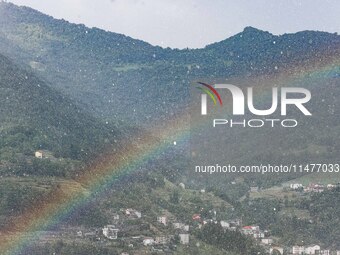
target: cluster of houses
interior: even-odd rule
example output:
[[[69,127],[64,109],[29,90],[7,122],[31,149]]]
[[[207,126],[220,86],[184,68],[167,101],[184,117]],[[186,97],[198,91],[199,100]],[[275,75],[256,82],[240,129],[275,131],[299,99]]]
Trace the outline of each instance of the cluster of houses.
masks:
[[[333,251],[325,249],[320,249],[322,248],[318,245],[312,244],[314,245],[304,246],[293,246],[291,249],[291,253],[289,254],[296,255],[336,255],[340,255],[340,251]]]
[[[189,225],[178,221],[173,218],[165,212],[154,219],[156,225],[158,224],[160,231],[157,235],[150,237],[147,235],[128,238],[133,239],[136,243],[145,247],[156,253],[158,252],[165,251],[166,247],[170,247],[175,243],[179,243],[183,245],[189,245],[190,241],[190,235],[189,233],[192,227],[199,228],[208,223],[220,224],[224,230],[238,231],[257,240],[265,247],[270,254],[306,255],[312,255],[316,254],[321,255],[340,255],[340,251],[334,251],[323,249],[318,245],[303,246],[283,247],[276,246],[274,240],[269,237],[269,232],[265,230],[261,230],[259,226],[253,225],[244,226],[242,223],[242,219],[224,220],[218,221],[216,219],[216,211],[211,211],[212,215],[212,219],[206,219],[202,218],[201,214],[192,214],[192,224]],[[115,223],[110,225],[105,226],[101,229],[100,236],[108,240],[126,239],[118,236],[120,229],[119,225],[120,215],[127,219],[141,219],[143,214],[139,211],[134,209],[129,208],[127,209],[121,209],[120,214],[114,213],[111,216]],[[299,183],[292,183],[289,187],[293,190],[302,190],[305,192],[322,192],[327,189],[332,189],[338,187],[339,185],[330,184],[326,185],[318,184],[310,184],[306,187]],[[82,235],[86,237],[98,236],[98,232],[93,232]],[[165,232],[161,230],[163,225],[163,229],[172,229],[171,234],[164,234]],[[251,192],[257,192],[260,190],[256,187],[252,187]],[[183,189],[185,189],[185,185],[181,183],[179,186]],[[205,193],[204,189],[199,192]]]
[[[220,223],[223,229],[234,230],[235,230],[241,226],[242,224],[241,220],[239,219],[234,219],[236,220],[224,221],[220,221]]]
[[[320,249],[322,248],[318,245],[313,244],[308,246],[293,246],[289,248],[284,249],[283,247],[280,247],[272,245],[272,243],[264,243],[268,245],[269,245],[269,254],[279,254],[298,255],[340,255],[340,251],[331,250],[325,249]],[[263,238],[262,241],[264,240]]]
[[[285,186],[286,188],[288,187],[292,190],[297,191],[312,192],[319,193],[324,191],[327,190],[336,189],[334,188],[340,187],[340,183],[335,184],[331,184],[331,183],[326,185],[318,183],[311,183],[306,186],[300,183],[292,183],[287,186]],[[254,187],[250,187],[249,193],[256,193],[260,191],[260,188],[256,186],[252,186]]]
[[[305,192],[312,192],[319,193],[324,191],[327,190],[336,189],[334,188],[340,187],[340,183],[336,184],[326,184],[328,185],[313,183],[308,184],[310,185],[304,186],[303,184],[299,183],[291,183],[289,187],[293,190],[302,190]]]
[[[244,226],[243,228],[242,226],[241,232],[246,235],[251,236],[256,239],[261,239],[265,238],[265,235],[264,231],[261,231],[259,226]]]
[[[189,234],[190,226],[186,224],[179,222],[172,222],[172,227],[177,234],[178,234],[179,240],[181,244],[185,245],[189,244],[189,239],[190,235]],[[168,226],[169,222],[169,218],[165,215],[162,215],[157,217],[157,222],[165,226]],[[157,243],[157,240],[154,241]]]
[[[154,220],[159,224],[163,225],[165,227],[172,226],[173,232],[175,235],[166,235],[159,234],[158,236],[152,237],[146,237],[140,236],[130,237],[135,240],[141,240],[141,244],[145,246],[149,246],[153,249],[156,249],[157,246],[162,246],[168,245],[175,240],[175,236],[178,238],[178,242],[183,245],[188,245],[190,240],[190,233],[189,235],[190,226],[186,224],[180,222],[174,221],[170,221],[168,216],[164,215],[160,215]],[[87,238],[93,240],[99,241],[108,240],[115,240],[120,239],[119,236],[120,229],[119,229],[118,225],[122,225],[120,219],[120,215],[117,213],[112,213],[111,216],[115,225],[112,224],[104,226],[102,229],[98,229],[91,231],[86,232],[82,231],[77,231],[77,238]],[[121,215],[127,219],[138,219],[142,218],[142,214],[140,211],[133,209],[129,208],[127,209],[121,210]]]

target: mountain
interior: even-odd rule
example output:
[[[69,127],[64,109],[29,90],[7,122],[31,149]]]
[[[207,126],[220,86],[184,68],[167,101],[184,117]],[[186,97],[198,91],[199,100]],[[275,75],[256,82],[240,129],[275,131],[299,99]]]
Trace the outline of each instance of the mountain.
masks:
[[[304,31],[293,34],[276,35],[250,27],[231,37],[199,49],[164,49],[123,35],[58,20],[29,8],[0,1],[0,220],[0,243],[7,239],[14,240],[24,232],[28,248],[17,254],[121,254],[127,251],[149,254],[161,248],[167,254],[266,254],[253,238],[248,238],[236,231],[226,231],[218,224],[201,224],[193,219],[193,214],[208,222],[241,219],[241,226],[256,225],[271,234],[277,245],[288,247],[301,243],[306,244],[316,243],[339,250],[339,218],[339,188],[315,194],[286,188],[290,183],[312,183],[334,184],[339,181],[339,173],[286,173],[278,174],[234,173],[219,175],[197,175],[189,165],[191,148],[186,135],[187,127],[191,127],[190,136],[206,137],[197,143],[211,161],[237,165],[284,164],[335,164],[339,162],[340,140],[340,100],[340,37],[336,34],[312,31]],[[241,88],[252,86],[260,91],[255,103],[258,108],[267,107],[271,100],[269,91],[274,86],[306,87],[313,95],[307,107],[314,115],[288,114],[298,120],[299,126],[295,128],[223,128],[218,132],[213,132],[200,123],[191,123],[188,112],[192,83],[199,80],[210,83],[221,81],[238,81]],[[33,232],[21,225],[27,218],[39,221],[47,202],[47,208],[64,208],[66,213],[49,229],[37,226]],[[190,245],[181,245],[177,239],[180,231],[156,221],[161,214],[173,221],[190,225]],[[143,237],[159,237],[176,236],[169,245],[150,247],[143,245]],[[118,240],[107,240],[100,229],[107,224],[114,224],[119,230]],[[53,155],[47,159],[34,159],[34,151],[42,149]],[[63,202],[76,193],[77,199],[71,209]],[[128,207],[142,212],[143,217],[132,219]],[[229,107],[233,100],[222,93],[224,107]],[[41,237],[37,243],[26,239],[26,234]],[[179,140],[169,143],[172,134],[178,134]],[[215,146],[205,148],[205,141],[213,142]],[[285,118],[279,114],[273,114],[271,118]],[[247,112],[244,119],[255,118]],[[225,111],[225,118],[235,117]],[[220,158],[214,156],[221,152]]]
[[[72,159],[81,159],[89,155],[113,139],[118,133],[116,129],[111,125],[107,125],[100,120],[93,117],[75,104],[64,95],[49,86],[35,75],[31,72],[23,70],[16,65],[10,60],[2,55],[0,55],[0,114],[1,132],[0,143],[2,159],[11,159],[17,157],[18,153],[32,157],[35,150],[48,150],[57,156]]]
[[[105,122],[117,123],[121,131],[127,127],[154,127],[157,120],[161,129],[163,122],[181,116],[188,105],[190,94],[189,88],[194,81],[201,80],[212,82],[228,78],[244,78],[256,81],[260,85],[261,79],[268,85],[279,83],[283,86],[289,80],[289,86],[308,86],[314,96],[310,106],[314,113],[312,118],[302,122],[303,126],[294,130],[284,131],[280,129],[244,130],[229,131],[221,135],[230,146],[225,155],[225,160],[239,162],[272,162],[279,161],[288,162],[324,158],[336,160],[339,143],[335,138],[339,133],[339,117],[337,112],[331,109],[337,109],[339,92],[340,35],[323,32],[304,31],[293,34],[276,35],[248,26],[241,32],[220,42],[211,44],[201,49],[188,49],[182,50],[156,47],[142,41],[118,34],[54,19],[30,8],[17,6],[9,3],[0,3],[0,52],[17,63],[22,68],[34,73],[52,89],[61,93],[70,99],[74,104]],[[267,105],[264,101],[258,105]],[[270,140],[263,138],[271,136]],[[324,123],[331,123],[325,127]]]
[[[9,3],[0,3],[0,52],[17,62],[32,69],[52,86],[80,103],[85,108],[107,120],[118,119],[144,126],[154,118],[163,120],[170,115],[176,115],[186,104],[191,82],[201,78],[211,79],[242,75],[273,74],[301,66],[308,68],[316,63],[310,61],[316,59],[321,63],[339,55],[340,36],[328,33],[308,31],[278,36],[250,27],[245,28],[242,32],[223,41],[209,45],[202,49],[187,49],[183,50],[155,47],[149,44],[123,35],[105,31],[95,28],[91,29],[81,25],[75,25],[63,20],[58,20],[26,7],[19,7]]]
[[[30,67],[39,73],[39,76],[51,82],[56,88],[61,90],[74,99],[78,100],[98,115],[113,117],[118,113],[125,112],[124,116],[128,118],[130,116],[137,118],[139,113],[133,112],[133,102],[156,98],[152,94],[148,96],[152,90],[142,88],[140,84],[149,83],[154,85],[156,81],[152,81],[156,75],[155,69],[146,77],[139,77],[140,68],[149,70],[149,62],[154,63],[164,51],[159,47],[154,47],[144,42],[121,35],[107,32],[97,29],[89,29],[82,25],[74,25],[62,20],[57,20],[25,7],[20,8],[12,4],[0,3],[1,31],[1,51],[13,60]],[[144,90],[141,94],[138,87]],[[150,109],[149,115],[153,114]]]

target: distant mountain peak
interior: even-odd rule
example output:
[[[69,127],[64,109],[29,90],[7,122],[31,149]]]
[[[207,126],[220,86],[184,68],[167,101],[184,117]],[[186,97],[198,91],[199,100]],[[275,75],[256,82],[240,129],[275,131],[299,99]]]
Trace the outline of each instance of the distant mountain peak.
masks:
[[[261,35],[268,36],[268,35],[272,36],[272,34],[267,31],[264,31],[250,26],[246,26],[248,27],[245,27],[243,31],[236,35],[248,35],[252,36],[256,35],[257,36]]]
[[[264,32],[264,31],[251,26],[248,26],[244,28],[243,33],[255,32],[260,33]]]

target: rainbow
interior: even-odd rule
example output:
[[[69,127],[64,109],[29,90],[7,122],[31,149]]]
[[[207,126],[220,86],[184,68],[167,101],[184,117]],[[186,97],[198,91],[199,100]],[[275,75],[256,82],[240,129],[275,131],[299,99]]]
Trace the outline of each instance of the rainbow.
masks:
[[[54,191],[52,195],[12,221],[9,228],[0,233],[0,253],[8,255],[21,254],[35,242],[41,238],[39,232],[50,228],[59,224],[69,215],[77,209],[89,203],[94,197],[99,196],[104,193],[106,189],[123,177],[128,175],[133,172],[149,160],[165,153],[170,148],[174,146],[174,141],[185,143],[189,139],[190,132],[195,132],[206,125],[199,122],[194,127],[189,128],[188,113],[177,114],[179,117],[169,120],[163,128],[156,128],[148,133],[152,135],[145,134],[135,137],[127,141],[123,142],[117,151],[108,151],[105,155],[100,157],[87,169],[76,180],[81,186],[75,189],[63,184]],[[332,55],[321,61],[317,60],[304,66],[297,66],[281,73],[278,73],[273,79],[269,76],[269,83],[274,80],[276,84],[288,85],[297,81],[326,77],[334,71],[339,73],[340,67],[340,60]],[[265,94],[264,88],[260,93]]]

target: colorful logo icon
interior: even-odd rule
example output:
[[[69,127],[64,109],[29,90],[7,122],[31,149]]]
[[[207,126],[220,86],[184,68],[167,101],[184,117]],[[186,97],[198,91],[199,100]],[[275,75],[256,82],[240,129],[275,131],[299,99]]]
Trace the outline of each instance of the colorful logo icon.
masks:
[[[217,103],[217,101],[218,100],[220,105],[222,106],[223,104],[222,100],[219,94],[214,87],[208,84],[201,82],[196,82],[199,84],[205,86],[203,87],[195,87],[200,90],[209,96],[212,100],[215,106]],[[217,99],[216,101],[216,97]]]

